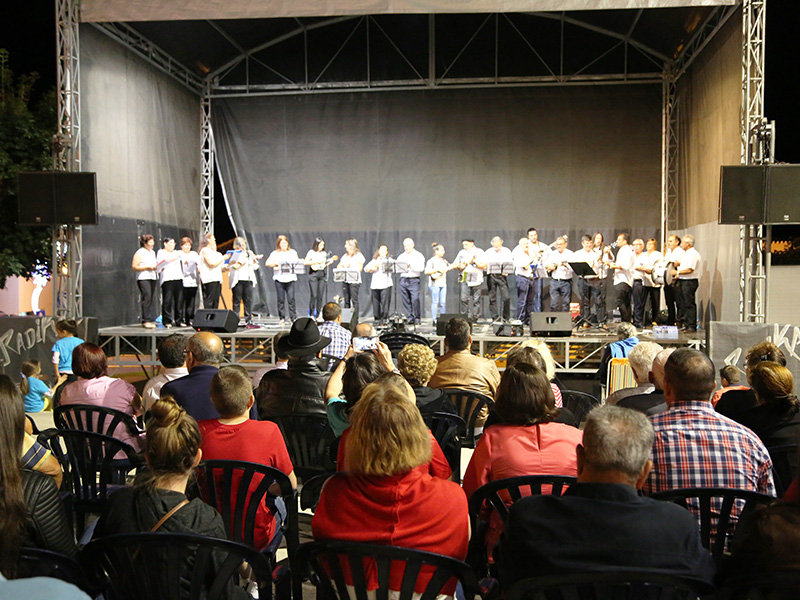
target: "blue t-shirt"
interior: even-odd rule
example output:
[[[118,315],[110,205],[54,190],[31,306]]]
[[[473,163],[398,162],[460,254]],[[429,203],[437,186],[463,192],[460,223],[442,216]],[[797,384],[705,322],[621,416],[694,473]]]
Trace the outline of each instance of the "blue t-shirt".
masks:
[[[28,393],[24,396],[25,412],[41,412],[45,406],[44,395],[49,389],[45,383],[36,377],[27,377],[28,389]]]
[[[59,353],[58,368],[58,372],[61,373],[73,374],[72,365],[72,353],[75,347],[85,342],[83,340],[74,336],[70,337],[59,338],[54,344],[51,350]]]

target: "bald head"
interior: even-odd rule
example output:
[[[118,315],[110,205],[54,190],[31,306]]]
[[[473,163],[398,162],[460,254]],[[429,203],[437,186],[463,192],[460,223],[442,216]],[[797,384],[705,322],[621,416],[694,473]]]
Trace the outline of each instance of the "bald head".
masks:
[[[675,350],[675,348],[666,348],[657,353],[654,359],[650,372],[650,382],[659,390],[663,391],[664,379],[664,367],[669,357]]]
[[[215,334],[211,332],[201,332],[192,336],[187,345],[187,367],[202,365],[207,365],[218,366],[222,361],[222,355],[223,347],[221,339]]]
[[[357,324],[355,331],[355,337],[376,337],[377,333],[372,324],[364,322]]]

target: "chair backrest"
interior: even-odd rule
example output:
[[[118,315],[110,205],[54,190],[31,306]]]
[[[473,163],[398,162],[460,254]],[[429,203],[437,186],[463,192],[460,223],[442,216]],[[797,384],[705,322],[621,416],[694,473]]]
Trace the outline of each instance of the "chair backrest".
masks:
[[[367,598],[367,591],[374,589],[376,600],[388,600],[390,590],[397,593],[392,595],[392,600],[412,600],[415,590],[422,595],[422,600],[432,600],[441,594],[453,596],[455,581],[461,582],[465,598],[472,599],[478,590],[476,578],[467,564],[453,558],[432,553],[398,547],[332,540],[308,543],[300,546],[297,562],[304,573],[310,571],[319,598],[349,600],[352,592],[357,599]]]
[[[96,591],[90,587],[82,565],[76,559],[54,552],[40,548],[24,547],[20,549],[16,578],[47,577],[58,579],[73,584],[94,597]]]
[[[420,344],[430,347],[430,341],[426,338],[418,334],[407,332],[388,332],[380,335],[379,340],[387,345],[392,354],[392,356],[396,358],[400,351],[408,344]]]
[[[753,575],[744,575],[725,583],[721,597],[731,600],[797,600],[800,596],[800,569],[798,570],[773,570]]]
[[[574,573],[525,579],[510,586],[506,595],[506,600],[571,600],[580,598],[624,600],[695,600],[703,593],[711,590],[698,590],[694,583],[666,575],[626,571],[605,571],[594,573]]]
[[[493,399],[477,392],[461,389],[453,388],[444,390],[466,424],[466,432],[462,440],[462,447],[474,448],[477,440],[483,432],[481,426],[476,433],[476,423],[481,412],[486,406],[490,412],[494,405]]]
[[[466,423],[460,416],[443,412],[436,412],[431,414],[423,415],[423,419],[437,441],[449,463],[454,475],[454,481],[461,483],[461,440],[466,434]]]
[[[268,600],[272,598],[271,568],[270,561],[254,549],[239,543],[199,535],[158,532],[112,535],[92,541],[81,551],[81,560],[89,573],[104,579],[115,600],[153,600],[174,599],[189,600],[201,599],[213,600],[231,597],[232,581],[244,560],[252,567],[259,590],[259,599]]]
[[[575,415],[577,424],[582,424],[589,412],[594,408],[601,405],[600,400],[591,394],[583,392],[571,390],[561,390],[563,407],[571,412]]]
[[[747,490],[719,488],[688,488],[661,492],[651,495],[655,499],[673,502],[691,511],[699,519],[701,542],[711,553],[715,561],[719,564],[728,543],[732,537],[739,519],[744,518],[759,506],[771,504],[776,498],[760,493]]]
[[[798,444],[788,444],[767,448],[773,464],[773,478],[775,483],[777,496],[782,497],[786,490],[794,479],[798,476],[797,470],[798,448]]]
[[[323,486],[330,477],[336,473],[330,472],[315,476],[303,483],[300,495],[300,505],[301,509],[315,511],[318,504]]]
[[[336,437],[328,424],[327,416],[321,415],[285,415],[268,418],[279,426],[287,447],[296,475],[303,481],[321,473],[335,471],[335,466],[330,457],[330,446]]]
[[[27,421],[30,425],[34,436],[39,435],[40,431],[36,423],[32,417],[30,415],[26,414],[25,416]]]
[[[609,395],[622,388],[635,387],[636,383],[634,373],[628,358],[612,358],[609,363],[606,382],[606,394]]]
[[[57,406],[54,410],[54,421],[57,428],[62,429],[88,431],[113,436],[119,427],[124,427],[131,436],[139,436],[141,432],[132,416],[118,410],[94,405],[73,404]]]

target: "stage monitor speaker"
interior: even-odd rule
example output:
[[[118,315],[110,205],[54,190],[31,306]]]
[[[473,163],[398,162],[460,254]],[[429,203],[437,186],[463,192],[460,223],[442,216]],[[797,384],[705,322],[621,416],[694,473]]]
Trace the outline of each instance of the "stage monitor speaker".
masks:
[[[239,320],[238,316],[233,311],[221,309],[200,309],[196,311],[192,324],[197,331],[208,331],[222,333],[232,333],[236,332],[238,326]]]
[[[18,194],[19,224],[24,225],[92,225],[98,222],[96,187],[96,174],[92,172],[23,172],[18,175]]]
[[[766,166],[722,166],[720,179],[719,224],[759,224],[764,222],[765,212]]]
[[[800,223],[800,165],[770,165],[767,174],[766,214],[765,223],[770,224],[795,224]]]
[[[470,319],[467,318],[467,315],[456,313],[441,313],[436,321],[436,335],[441,336],[445,336],[445,328],[447,324],[451,319],[456,318],[463,318],[467,320],[472,324]]]
[[[570,312],[534,312],[530,314],[531,335],[535,337],[569,337],[572,332],[572,321]]]
[[[500,337],[522,337],[524,334],[524,326],[520,323],[515,324],[507,323],[502,323],[495,326],[494,335]]]

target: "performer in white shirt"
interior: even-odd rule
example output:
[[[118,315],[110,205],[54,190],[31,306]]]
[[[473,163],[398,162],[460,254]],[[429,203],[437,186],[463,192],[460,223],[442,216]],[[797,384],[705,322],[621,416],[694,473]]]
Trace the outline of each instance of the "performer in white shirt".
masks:
[[[605,327],[607,316],[607,301],[609,285],[609,268],[614,259],[610,246],[604,244],[604,235],[600,232],[596,232],[593,238],[593,242],[594,248],[600,252],[600,258],[601,262],[598,271],[598,275],[600,283],[600,298],[598,308],[599,308],[597,316],[598,323],[601,327]]]
[[[179,308],[178,320],[182,326],[191,325],[195,315],[195,307],[197,292],[199,281],[199,274],[198,269],[199,257],[198,253],[192,250],[192,239],[184,236],[181,240],[181,247],[180,258],[183,275],[182,286],[182,299]]]
[[[322,308],[327,294],[327,267],[337,260],[339,256],[330,256],[325,249],[325,242],[322,238],[317,237],[305,257],[304,264],[308,266],[309,282],[309,290],[310,294],[308,316],[316,319],[321,317]]]
[[[199,254],[200,259],[198,269],[202,288],[203,302],[204,309],[218,309],[221,294],[222,274],[223,264],[225,257],[217,251],[216,239],[213,233],[205,233],[202,238]]]
[[[691,235],[685,235],[682,239],[681,247],[684,252],[674,273],[678,281],[678,291],[683,309],[683,317],[681,323],[682,328],[689,332],[695,332],[697,328],[697,317],[696,294],[699,282],[701,257],[698,251],[694,248],[695,238]]]
[[[603,266],[601,262],[601,252],[594,248],[592,237],[584,234],[581,239],[582,249],[574,252],[575,262],[585,262],[593,269],[594,275],[587,276],[578,278],[578,287],[581,300],[580,329],[591,329],[592,311],[595,315],[595,320],[599,321],[599,316],[601,312],[599,304],[600,298],[600,280],[598,274]]]
[[[347,270],[351,279],[342,283],[342,291],[344,303],[344,308],[353,308],[353,315],[351,320],[351,324],[354,329],[360,317],[359,306],[359,294],[361,282],[361,274],[365,261],[364,255],[360,252],[357,240],[353,237],[345,241],[345,253],[339,263],[338,268]]]
[[[491,246],[484,254],[484,262],[487,272],[487,286],[489,294],[489,302],[490,316],[493,321],[500,319],[508,320],[510,315],[509,293],[507,275],[501,272],[502,267],[507,264],[513,264],[513,260],[511,250],[503,246],[503,238],[496,236],[491,239]]]
[[[682,299],[678,289],[678,282],[675,278],[672,285],[664,285],[664,291],[665,301],[667,308],[668,315],[667,320],[667,325],[676,325],[683,321],[683,310]],[[667,241],[667,250],[664,256],[665,260],[673,263],[673,270],[680,264],[684,251],[681,247],[681,238],[676,235],[670,235]]]
[[[252,320],[252,305],[254,284],[257,280],[256,272],[259,267],[258,261],[263,258],[263,255],[254,253],[248,249],[247,241],[242,237],[236,237],[233,242],[233,250],[240,252],[237,258],[230,261],[228,265],[229,273],[229,286],[232,292],[232,309],[239,317],[240,305],[244,304],[244,315],[245,323],[250,324]]]
[[[373,255],[373,259],[364,267],[365,271],[372,274],[370,286],[372,299],[374,321],[379,324],[384,324],[390,315],[391,295],[393,284],[393,272],[392,265],[394,261],[390,256],[388,246],[382,243]]]
[[[183,276],[180,259],[180,252],[175,249],[176,244],[174,238],[168,237],[162,241],[162,248],[158,252],[156,257],[162,296],[162,323],[164,327],[171,328],[177,321],[181,301]]]
[[[531,266],[534,261],[534,255],[529,251],[530,245],[528,237],[520,238],[518,245],[512,252],[512,258],[514,265],[514,269],[517,297],[516,318],[525,323],[529,323],[529,316],[532,311],[534,302],[534,287],[533,270]]]
[[[567,249],[567,241],[565,236],[559,236],[554,243],[555,248],[545,257],[545,267],[550,275],[551,280],[550,284],[551,312],[569,312],[572,295],[572,279],[574,272],[568,263],[576,261],[572,252]]]
[[[532,284],[533,290],[533,312],[541,312],[542,308],[542,301],[546,276],[546,272],[543,267],[543,260],[551,248],[538,240],[538,231],[534,228],[527,229],[528,245],[528,251],[532,257],[532,274],[533,280]]]
[[[434,321],[438,320],[439,315],[446,312],[446,300],[447,292],[446,273],[454,267],[444,259],[445,247],[438,243],[433,243],[432,246],[434,252],[434,256],[428,260],[425,266],[425,274],[429,276],[429,282],[428,286],[431,294],[431,309],[432,317]]]
[[[460,301],[460,313],[467,316],[472,322],[478,318],[478,307],[483,279],[483,271],[485,267],[482,250],[476,247],[473,239],[463,239],[462,244],[462,249],[455,258],[455,266],[462,272],[461,278]]]
[[[153,249],[155,244],[154,237],[148,233],[140,236],[140,248],[136,251],[132,260],[132,269],[136,272],[137,284],[140,293],[141,321],[143,328],[155,328],[156,287],[157,283],[156,269],[157,265],[156,254]]]
[[[396,264],[400,273],[400,294],[406,314],[410,323],[419,324],[421,319],[420,300],[420,278],[425,268],[425,258],[419,251],[415,250],[414,240],[406,237],[403,242],[404,251],[396,260]],[[404,266],[406,270],[402,271]]]
[[[265,266],[273,268],[273,279],[277,295],[278,315],[283,325],[287,316],[286,305],[288,301],[288,314],[290,324],[297,318],[296,309],[294,284],[297,280],[297,275],[294,271],[296,264],[300,262],[299,256],[295,250],[291,249],[289,240],[286,235],[278,235],[276,243],[276,249],[272,251],[265,262]]]
[[[615,260],[609,267],[614,270],[614,287],[616,294],[616,302],[623,322],[631,322],[632,318],[631,303],[631,298],[635,257],[634,251],[630,245],[630,235],[627,233],[620,233],[617,238],[616,243],[619,249]]]
[[[646,259],[644,252],[644,242],[642,238],[638,238],[633,241],[632,246],[634,250],[634,267],[632,279],[633,321],[634,326],[640,329],[644,328],[644,311],[646,299],[644,289],[644,274],[641,269]]]
[[[646,241],[644,256],[641,266],[636,267],[643,275],[643,286],[645,297],[645,305],[644,316],[646,321],[655,323],[660,307],[660,286],[653,281],[652,274],[653,267],[657,261],[663,258],[662,253],[657,250],[657,242],[653,237]]]

